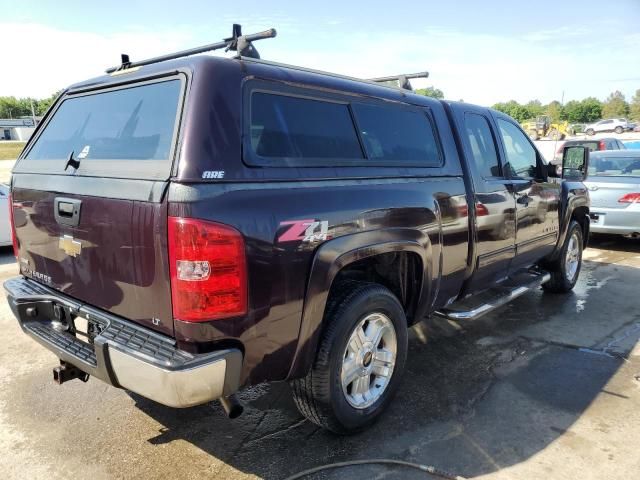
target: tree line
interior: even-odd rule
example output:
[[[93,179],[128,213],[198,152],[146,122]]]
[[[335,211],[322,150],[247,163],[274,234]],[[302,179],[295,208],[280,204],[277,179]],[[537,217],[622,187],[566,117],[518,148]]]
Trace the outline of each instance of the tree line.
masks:
[[[49,97],[44,99],[37,99],[28,97],[24,98],[17,98],[13,96],[0,96],[0,118],[7,119],[11,118],[30,117],[32,114],[32,104],[33,106],[33,112],[37,116],[42,116],[51,105],[61,92],[56,92]]]
[[[580,100],[572,100],[563,105],[555,100],[544,106],[539,100],[532,100],[525,104],[521,104],[514,100],[494,104],[492,108],[502,112],[512,117],[519,122],[523,122],[541,115],[549,115],[554,122],[565,121],[572,123],[589,123],[604,118],[627,118],[640,121],[640,89],[637,89],[630,102],[627,102],[625,96],[619,91],[612,92],[604,102],[594,97],[590,97]],[[441,90],[434,87],[430,87],[423,89],[417,89],[416,93],[440,99],[444,98],[444,94]]]

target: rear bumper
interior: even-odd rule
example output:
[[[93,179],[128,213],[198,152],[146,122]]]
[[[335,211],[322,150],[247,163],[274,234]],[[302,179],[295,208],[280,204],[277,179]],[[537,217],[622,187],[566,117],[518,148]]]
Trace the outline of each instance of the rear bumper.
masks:
[[[617,209],[597,207],[591,207],[590,214],[591,220],[590,227],[590,231],[594,233],[621,234],[625,235],[635,233],[640,233],[640,209]]]
[[[164,405],[180,408],[197,405],[229,395],[238,389],[242,360],[242,353],[236,349],[228,349],[197,355],[177,349],[174,340],[133,323],[87,305],[24,277],[16,277],[6,281],[4,285],[8,302],[24,332],[65,361],[113,386],[127,389]],[[91,344],[83,341],[73,333],[54,328],[55,310],[68,318],[80,317],[86,319],[98,331]]]

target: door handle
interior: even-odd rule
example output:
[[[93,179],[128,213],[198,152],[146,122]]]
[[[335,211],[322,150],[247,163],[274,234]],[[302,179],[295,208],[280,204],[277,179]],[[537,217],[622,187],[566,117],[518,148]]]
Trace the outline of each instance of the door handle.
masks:
[[[518,197],[517,202],[518,204],[522,204],[526,206],[533,200],[528,194],[525,194]]]
[[[59,224],[71,226],[78,226],[80,217],[81,204],[81,200],[60,197],[54,198],[54,217]]]

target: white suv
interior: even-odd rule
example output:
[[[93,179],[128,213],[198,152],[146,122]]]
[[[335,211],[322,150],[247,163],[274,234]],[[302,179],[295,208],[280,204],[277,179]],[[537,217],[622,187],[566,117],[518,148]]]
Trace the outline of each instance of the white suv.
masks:
[[[626,119],[605,119],[585,126],[584,132],[588,135],[593,135],[599,132],[609,132],[622,133],[629,129],[628,123]]]

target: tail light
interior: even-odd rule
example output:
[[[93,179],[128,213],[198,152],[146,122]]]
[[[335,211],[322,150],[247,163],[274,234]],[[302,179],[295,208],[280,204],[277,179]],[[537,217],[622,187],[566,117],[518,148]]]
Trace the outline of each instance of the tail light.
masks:
[[[168,217],[168,237],[173,315],[175,319],[194,322],[206,321],[246,314],[247,306],[246,266],[244,241],[240,232],[226,225],[190,218]]]
[[[477,202],[476,205],[476,215],[479,216],[485,216],[489,214],[489,212],[486,206],[483,204],[479,202]]]
[[[12,196],[10,193],[8,199],[9,214],[11,233],[12,242],[14,254],[15,257],[18,258],[18,242],[15,225],[13,206]]]
[[[640,203],[640,192],[636,192],[632,193],[629,193],[622,196],[618,201],[620,203],[627,203],[631,204],[636,203]]]
[[[600,140],[598,146],[598,150],[603,151],[601,150],[606,150],[606,146],[604,141],[602,140]]]

